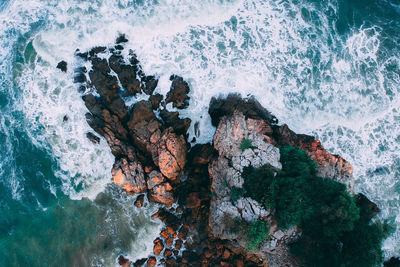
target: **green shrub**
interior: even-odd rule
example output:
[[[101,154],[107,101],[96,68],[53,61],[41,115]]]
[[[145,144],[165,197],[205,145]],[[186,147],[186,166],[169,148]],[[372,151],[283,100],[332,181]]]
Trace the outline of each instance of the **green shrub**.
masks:
[[[250,224],[247,234],[248,236],[247,242],[248,246],[249,251],[253,251],[259,247],[261,243],[268,240],[269,236],[269,226],[267,222],[262,220],[256,220]]]
[[[300,225],[303,233],[301,238],[290,247],[293,254],[301,258],[307,266],[373,266],[382,263],[382,252],[381,247],[382,241],[386,236],[389,228],[386,224],[370,223],[370,218],[363,215],[369,213],[356,205],[356,201],[346,190],[346,186],[330,179],[317,177],[317,164],[311,160],[306,152],[294,147],[286,146],[280,148],[281,156],[282,170],[277,172],[268,165],[258,169],[246,168],[243,172],[245,195],[258,201],[265,207],[275,210],[275,217],[279,227],[285,229],[294,225]]]
[[[230,222],[223,222],[228,227],[230,232],[238,235],[241,239],[245,240],[247,244],[247,248],[249,251],[253,251],[259,248],[259,247],[263,242],[268,240],[269,236],[269,227],[268,222],[259,219],[254,221],[250,223],[242,221],[238,218],[237,218]]]
[[[239,199],[244,196],[244,189],[235,187],[234,186],[231,190],[230,196],[231,194],[231,199],[234,203],[235,202]]]
[[[255,148],[252,144],[252,140],[248,139],[243,139],[241,143],[239,148],[240,148],[241,151],[243,151],[249,148]]]

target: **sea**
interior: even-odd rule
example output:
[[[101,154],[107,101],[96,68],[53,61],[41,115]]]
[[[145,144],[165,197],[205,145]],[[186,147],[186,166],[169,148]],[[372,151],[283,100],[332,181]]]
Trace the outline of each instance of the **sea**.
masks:
[[[0,266],[116,266],[118,254],[134,260],[146,257],[152,249],[152,242],[162,226],[150,218],[159,206],[147,202],[141,210],[133,205],[136,195],[128,195],[114,185],[110,173],[114,159],[104,139],[96,146],[86,138],[86,133],[91,130],[85,119],[86,108],[73,81],[74,69],[84,63],[73,55],[76,49],[84,51],[96,46],[113,46],[117,37],[124,33],[129,41],[125,45],[124,54],[133,49],[147,75],[155,75],[160,79],[156,92],[165,93],[169,91],[171,73],[182,76],[190,85],[190,106],[180,114],[199,123],[200,135],[196,137],[198,143],[211,142],[214,131],[207,112],[211,97],[235,92],[245,97],[254,97],[278,118],[280,124],[286,123],[296,132],[316,136],[331,153],[339,154],[353,164],[356,181],[355,191],[366,195],[382,209],[378,219],[392,223],[398,229],[383,243],[384,257],[400,256],[400,0],[85,0],[0,0]],[[68,62],[68,70],[65,74],[55,67],[60,60]],[[192,126],[188,135],[196,136]]]

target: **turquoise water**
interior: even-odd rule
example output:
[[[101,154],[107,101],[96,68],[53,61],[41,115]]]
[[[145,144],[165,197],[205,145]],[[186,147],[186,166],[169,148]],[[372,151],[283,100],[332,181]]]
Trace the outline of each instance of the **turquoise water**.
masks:
[[[382,208],[381,218],[393,221],[399,228],[384,244],[385,256],[400,255],[400,62],[400,3],[396,0],[330,1],[294,0],[271,1],[241,0],[174,1],[170,0],[146,1],[15,0],[0,2],[0,194],[0,266],[113,266],[119,253],[135,258],[144,257],[160,227],[148,218],[157,207],[149,205],[140,210],[133,206],[134,196],[127,196],[111,184],[110,170],[114,160],[104,139],[97,147],[88,141],[85,135],[90,129],[83,118],[86,110],[73,83],[73,68],[82,65],[73,55],[76,48],[84,50],[96,45],[112,45],[119,33],[126,33],[129,40],[126,46],[137,53],[146,73],[156,74],[160,79],[158,92],[165,93],[169,88],[169,75],[178,73],[188,80],[192,88],[190,108],[184,114],[201,123],[199,142],[210,142],[214,130],[207,115],[207,106],[211,96],[233,92],[254,96],[282,121],[298,132],[316,135],[331,152],[341,154],[353,164],[357,178],[356,191],[365,193]],[[60,59],[68,61],[68,73],[63,73],[55,68]],[[62,122],[66,114],[69,121]]]

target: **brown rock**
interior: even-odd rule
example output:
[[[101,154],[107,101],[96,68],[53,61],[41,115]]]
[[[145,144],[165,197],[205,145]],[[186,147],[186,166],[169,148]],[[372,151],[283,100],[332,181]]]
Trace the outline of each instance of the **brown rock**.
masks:
[[[185,139],[182,135],[178,137],[175,133],[172,132],[172,128],[168,128],[162,135],[157,145],[157,153],[153,153],[153,159],[157,166],[158,165],[162,174],[169,179],[173,181],[177,180],[181,174],[186,161],[187,145]]]
[[[156,243],[155,244],[153,248],[153,252],[156,256],[160,255],[161,251],[164,249],[164,245],[163,245],[161,240],[160,240]]]
[[[234,266],[239,267],[244,267],[244,261],[241,259],[236,259],[234,262]]]
[[[164,204],[168,206],[171,206],[175,201],[175,199],[172,192],[171,193],[172,187],[168,182],[161,184],[156,186],[152,189],[150,193],[151,194],[150,196],[153,201]]]
[[[167,266],[174,266],[175,262],[176,263],[175,259],[171,257],[172,258],[168,258],[166,261]]]
[[[173,245],[174,238],[173,237],[169,237],[166,241],[166,245],[169,247]]]
[[[164,122],[166,127],[172,127],[174,131],[177,135],[186,135],[186,133],[190,126],[191,122],[192,121],[188,118],[180,119],[179,116],[179,112],[170,112],[165,109],[164,109],[160,111],[160,115]]]
[[[152,171],[151,171],[148,177],[147,184],[147,186],[149,190],[154,188],[156,186],[164,182],[165,180],[164,176],[159,172],[154,170]]]
[[[132,262],[128,259],[127,259],[121,255],[118,258],[118,264],[124,267],[129,267]]]
[[[178,239],[175,241],[175,248],[178,250],[180,250],[182,246],[183,242],[182,240]]]
[[[158,108],[160,104],[163,99],[163,96],[160,94],[154,94],[156,95],[151,95],[149,99],[151,101],[152,107],[154,110],[158,109]]]
[[[164,230],[159,234],[166,239],[168,239],[170,235],[168,231],[169,230]]]
[[[232,266],[227,262],[221,261],[220,264],[222,267],[227,267]]]
[[[229,258],[231,255],[230,251],[227,249],[225,249],[223,253],[222,258],[226,260],[229,259]]]
[[[168,224],[167,229],[170,234],[174,234],[176,232],[177,228],[177,226],[175,225],[169,225]]]
[[[178,236],[179,239],[184,240],[186,239],[189,231],[189,229],[187,225],[183,225],[179,231]]]
[[[204,252],[204,256],[207,258],[211,258],[213,254],[212,250],[208,249],[207,248]]]
[[[115,184],[119,186],[125,190],[129,193],[141,193],[145,192],[147,188],[141,164],[138,162],[130,162],[125,158],[121,158],[115,162],[113,167],[112,172],[113,179]]]
[[[144,195],[142,194],[143,195],[139,195],[135,201],[134,205],[139,208],[141,208],[143,205],[144,199]]]
[[[171,256],[172,256],[173,253],[172,252],[170,249],[166,249],[164,252],[164,257],[167,258]]]
[[[186,199],[186,208],[196,208],[200,206],[201,202],[200,198],[199,197],[199,193],[197,192],[191,192]]]
[[[149,257],[148,262],[147,260],[147,265],[148,267],[152,267],[156,266],[157,262],[156,258],[154,257]]]
[[[190,92],[190,89],[188,83],[183,80],[182,77],[181,77],[173,75],[169,78],[172,82],[170,90],[167,94],[166,100],[166,104],[171,102],[173,103],[173,107],[178,107],[176,108],[182,109],[186,108],[189,104],[189,99],[191,98],[186,95]]]

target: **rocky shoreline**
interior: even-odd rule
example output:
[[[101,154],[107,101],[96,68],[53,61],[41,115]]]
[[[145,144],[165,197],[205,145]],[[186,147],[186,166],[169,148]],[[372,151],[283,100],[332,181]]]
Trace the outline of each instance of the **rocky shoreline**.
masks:
[[[315,137],[293,133],[286,124],[278,125],[277,119],[254,99],[245,99],[233,94],[223,98],[213,98],[210,103],[209,114],[216,129],[212,144],[196,144],[188,139],[187,132],[192,122],[189,118],[181,118],[178,111],[172,112],[167,110],[168,103],[179,110],[189,107],[190,86],[183,78],[172,74],[170,90],[166,96],[153,93],[158,83],[157,77],[144,73],[135,54],[131,51],[128,58],[124,58],[121,52],[127,39],[122,35],[117,38],[115,48],[96,47],[87,52],[76,51],[76,56],[84,63],[90,63],[91,68],[82,67],[75,70],[75,79],[88,111],[86,118],[94,133],[90,132],[86,135],[95,145],[100,142],[99,134],[107,141],[115,158],[112,174],[114,183],[129,193],[139,194],[134,205],[141,207],[145,198],[163,205],[153,217],[166,225],[154,243],[153,254],[146,258],[133,262],[124,254],[118,258],[119,264],[123,266],[300,266],[299,260],[290,255],[287,245],[301,234],[299,227],[292,227],[284,231],[277,228],[273,210],[266,210],[256,201],[247,197],[232,198],[232,192],[243,187],[242,169],[250,166],[257,168],[267,164],[277,169],[282,169],[278,146],[289,145],[303,149],[318,165],[318,176],[332,179],[346,185],[349,193],[353,194],[354,186],[353,167],[340,156],[330,154]],[[247,250],[245,237],[230,230],[232,220],[247,223],[260,219],[270,226],[268,239],[255,250]],[[362,199],[376,215],[380,211],[375,205],[366,198]],[[132,106],[127,107],[124,102],[127,98],[135,100]],[[248,140],[249,147],[241,147],[244,140]],[[63,63],[59,67],[66,70],[67,65]]]

